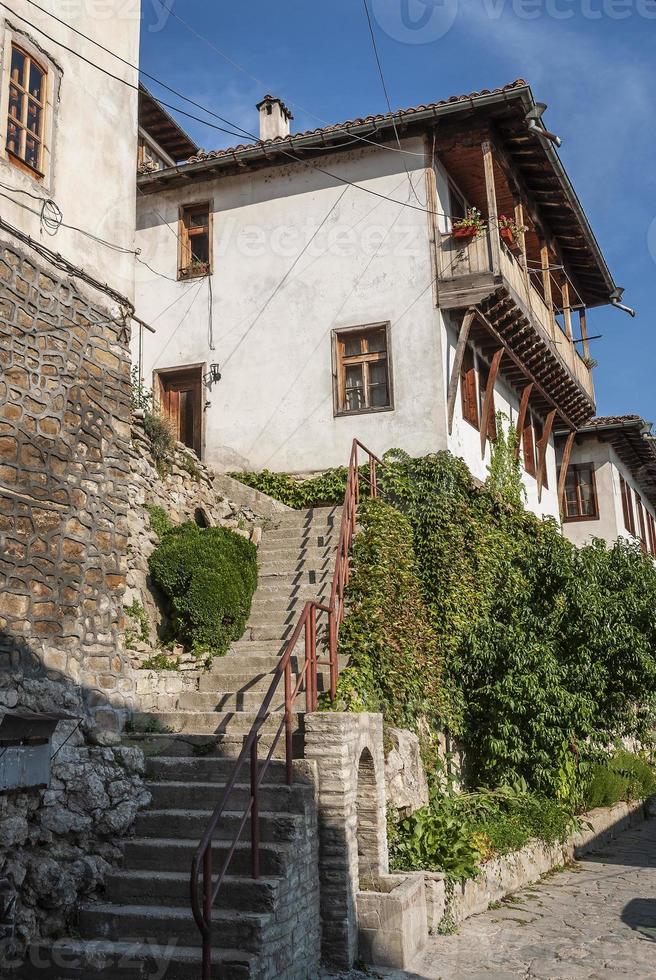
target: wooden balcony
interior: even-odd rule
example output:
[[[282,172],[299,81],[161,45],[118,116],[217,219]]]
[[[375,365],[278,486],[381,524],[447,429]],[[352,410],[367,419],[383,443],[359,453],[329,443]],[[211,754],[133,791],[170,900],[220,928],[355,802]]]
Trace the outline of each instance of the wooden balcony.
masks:
[[[466,311],[474,308],[478,314],[471,325],[472,337],[492,352],[502,346],[507,352],[503,373],[517,389],[532,381],[544,404],[546,411],[555,408],[564,421],[572,425],[582,424],[594,414],[595,398],[591,371],[573,343],[570,310],[566,311],[564,330],[558,323],[555,312],[532,282],[535,273],[529,271],[523,255],[517,258],[499,237],[498,227],[494,221],[488,231],[472,240],[456,238],[451,234],[441,236],[438,259],[438,302],[441,309]],[[541,272],[537,270],[540,284],[544,287]]]

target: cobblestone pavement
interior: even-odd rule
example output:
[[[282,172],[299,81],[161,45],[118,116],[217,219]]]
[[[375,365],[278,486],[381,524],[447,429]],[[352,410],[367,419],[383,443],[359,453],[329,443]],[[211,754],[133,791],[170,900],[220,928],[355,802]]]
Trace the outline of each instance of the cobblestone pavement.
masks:
[[[456,936],[432,937],[410,972],[373,969],[369,972],[344,975],[356,980],[379,976],[391,980],[532,980],[612,980],[629,977],[633,980],[656,980],[656,818],[620,836],[616,842],[576,863],[571,869],[553,875],[534,886],[528,886],[500,907],[465,921]],[[322,980],[337,980],[327,973]]]

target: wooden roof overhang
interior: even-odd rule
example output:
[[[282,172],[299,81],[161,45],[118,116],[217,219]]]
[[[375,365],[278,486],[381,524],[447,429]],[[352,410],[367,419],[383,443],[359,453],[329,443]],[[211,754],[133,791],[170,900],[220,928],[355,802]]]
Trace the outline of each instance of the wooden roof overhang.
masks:
[[[171,116],[143,84],[139,85],[138,114],[139,124],[152,138],[172,159],[177,161],[186,159],[198,152],[199,147]]]
[[[531,406],[544,418],[554,409],[564,425],[570,430],[583,426],[595,413],[595,401],[576,380],[548,337],[542,333],[508,288],[503,284],[475,305],[476,315],[470,329],[470,338],[485,358],[490,360],[501,346],[505,352],[500,369],[501,375],[514,390],[521,392],[528,384],[532,384]]]
[[[512,211],[514,193],[524,198],[533,225],[561,256],[585,306],[608,304],[616,287],[588,221],[553,144],[529,131],[526,115],[536,105],[529,85],[521,80],[506,87],[428,105],[358,120],[284,138],[202,154],[185,164],[137,177],[140,190],[146,194],[263,168],[299,162],[305,167],[320,162],[325,155],[355,150],[351,137],[363,137],[378,144],[395,140],[395,128],[402,137],[425,134],[428,161],[435,136],[435,151],[458,179],[471,185],[463,188],[472,201],[485,200],[484,188],[474,187],[474,182],[483,179],[480,157],[481,139],[492,139],[495,147],[495,168],[500,179],[499,211]],[[375,149],[362,142],[362,152]],[[503,193],[504,183],[511,191]]]
[[[580,438],[595,436],[602,441],[610,444],[636,481],[653,507],[656,508],[656,438],[651,432],[651,424],[636,416],[607,421],[603,420],[593,420],[577,432],[577,442]],[[556,436],[563,435],[557,431]]]

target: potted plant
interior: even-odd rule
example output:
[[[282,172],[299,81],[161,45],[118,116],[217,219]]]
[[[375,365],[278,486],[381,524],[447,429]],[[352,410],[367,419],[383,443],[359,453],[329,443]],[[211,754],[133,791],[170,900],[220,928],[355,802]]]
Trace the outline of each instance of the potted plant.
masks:
[[[467,208],[465,217],[455,220],[452,225],[453,236],[456,238],[474,238],[483,233],[487,230],[487,226],[483,218],[479,209],[475,207]]]
[[[518,226],[515,221],[505,215],[500,215],[498,220],[501,238],[512,248],[518,248],[520,235],[529,229],[525,226]]]

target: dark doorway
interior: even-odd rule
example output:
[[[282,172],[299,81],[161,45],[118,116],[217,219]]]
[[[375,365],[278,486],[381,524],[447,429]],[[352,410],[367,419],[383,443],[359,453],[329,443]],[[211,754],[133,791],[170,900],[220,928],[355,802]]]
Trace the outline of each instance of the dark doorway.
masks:
[[[194,450],[201,459],[202,441],[202,366],[168,370],[157,373],[160,404],[164,413],[170,420],[175,438]]]

